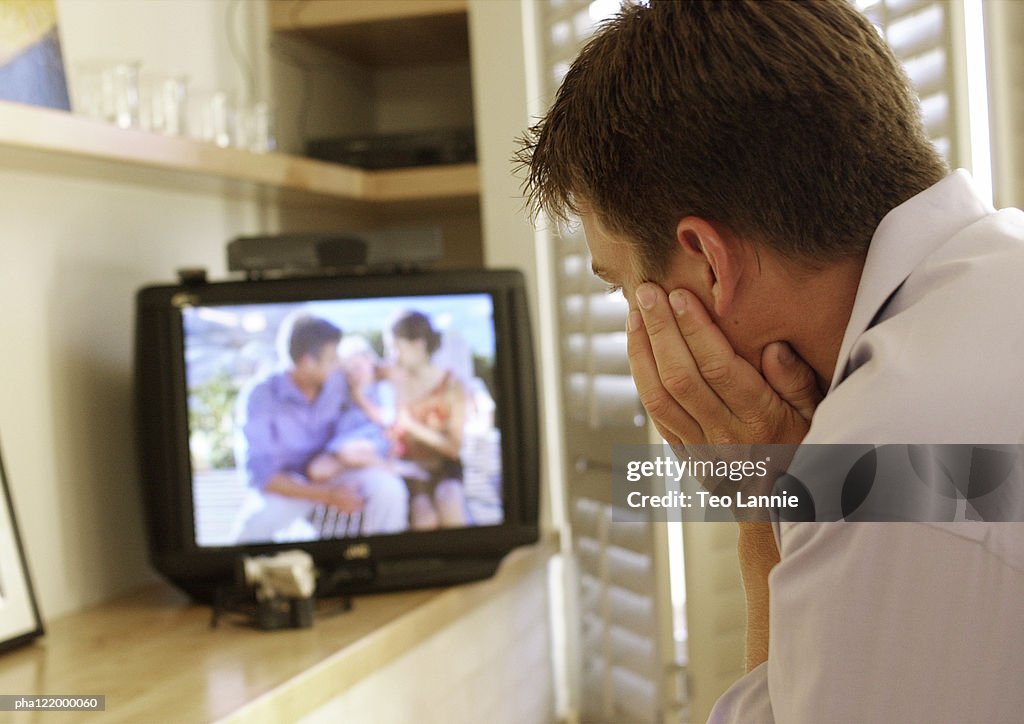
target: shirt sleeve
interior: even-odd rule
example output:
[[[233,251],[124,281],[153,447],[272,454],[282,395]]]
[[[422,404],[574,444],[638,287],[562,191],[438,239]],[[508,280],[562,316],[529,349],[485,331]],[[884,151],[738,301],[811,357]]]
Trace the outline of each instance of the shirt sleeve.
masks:
[[[774,724],[774,718],[769,695],[767,662],[759,665],[737,681],[717,700],[708,719],[708,724]]]
[[[261,490],[265,488],[269,481],[282,467],[277,451],[276,436],[274,426],[274,402],[269,386],[265,383],[252,388],[245,401],[244,408],[245,467],[250,487]]]

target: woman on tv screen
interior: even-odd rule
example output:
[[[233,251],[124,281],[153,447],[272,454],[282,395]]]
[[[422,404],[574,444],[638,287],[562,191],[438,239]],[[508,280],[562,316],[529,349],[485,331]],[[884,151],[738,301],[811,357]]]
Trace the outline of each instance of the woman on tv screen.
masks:
[[[461,455],[463,431],[466,417],[467,396],[462,383],[451,370],[438,365],[433,358],[441,343],[441,337],[425,314],[417,311],[406,311],[397,318],[391,328],[390,346],[394,363],[391,375],[397,391],[397,417],[392,433],[398,458],[415,463],[424,473],[407,479],[410,490],[410,513],[412,529],[428,530],[440,527],[460,527],[467,524]]]

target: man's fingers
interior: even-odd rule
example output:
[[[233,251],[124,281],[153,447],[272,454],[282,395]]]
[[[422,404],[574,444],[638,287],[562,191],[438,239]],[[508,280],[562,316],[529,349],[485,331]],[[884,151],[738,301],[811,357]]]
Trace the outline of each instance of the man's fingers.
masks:
[[[678,289],[670,292],[669,301],[675,316],[675,323],[686,342],[703,377],[714,388],[735,386],[735,371],[733,367],[737,356],[717,325],[713,323],[700,301],[689,291]]]
[[[756,369],[736,353],[720,329],[711,319],[700,300],[687,290],[678,289],[670,293],[669,300],[676,319],[676,324],[702,377],[735,417],[748,424],[761,420],[768,409],[774,394]]]
[[[692,418],[699,421],[705,433],[709,431],[708,427],[724,424],[729,416],[728,411],[703,377],[680,332],[674,314],[669,305],[664,290],[653,284],[647,283],[640,286],[637,291],[637,299],[646,329],[648,339],[662,384],[677,404],[681,405]]]
[[[631,372],[641,401],[662,437],[671,443],[687,440],[702,440],[700,426],[694,420],[665,389],[641,313],[636,310],[631,310],[627,322],[627,350]]]
[[[766,347],[762,357],[762,370],[767,382],[783,400],[796,409],[802,418],[809,421],[822,398],[814,371],[809,365],[796,355],[786,342],[776,342]]]
[[[671,446],[684,446],[683,441],[674,433],[666,428],[658,422],[652,419],[655,428],[661,438]]]

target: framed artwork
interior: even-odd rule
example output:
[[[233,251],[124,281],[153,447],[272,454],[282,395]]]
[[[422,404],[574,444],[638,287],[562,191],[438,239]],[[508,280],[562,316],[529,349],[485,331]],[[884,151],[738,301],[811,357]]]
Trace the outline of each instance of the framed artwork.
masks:
[[[22,545],[5,472],[0,457],[0,483],[3,489],[3,497],[0,501],[0,651],[28,642],[44,632]]]
[[[69,110],[70,106],[58,30],[56,0],[0,0],[0,99]]]

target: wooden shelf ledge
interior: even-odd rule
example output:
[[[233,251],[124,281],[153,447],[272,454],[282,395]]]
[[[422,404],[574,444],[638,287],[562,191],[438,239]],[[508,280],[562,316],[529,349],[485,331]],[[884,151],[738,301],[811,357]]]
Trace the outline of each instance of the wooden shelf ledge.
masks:
[[[60,172],[62,159],[77,173],[108,179],[134,181],[130,169],[152,169],[169,177],[185,176],[184,188],[199,177],[252,187],[373,205],[397,201],[444,201],[474,198],[479,194],[479,174],[475,164],[369,171],[281,153],[258,154],[178,137],[168,137],[131,129],[121,129],[109,124],[60,111],[0,101],[0,160],[8,160],[7,167],[33,166],[33,156],[48,156],[50,163],[41,166],[50,171],[54,160]],[[160,178],[151,176],[142,180],[147,183]]]
[[[181,594],[162,583],[97,607],[47,623],[46,635],[31,645],[0,657],[0,690],[10,693],[106,695],[105,712],[76,712],[75,721],[103,723],[153,721],[195,721],[264,722],[291,721],[310,713],[484,603],[531,578],[544,582],[547,562],[558,550],[554,538],[510,552],[493,578],[450,588],[355,597],[352,611],[318,618],[312,629],[263,632],[225,622],[211,630],[209,607],[192,604]]]

